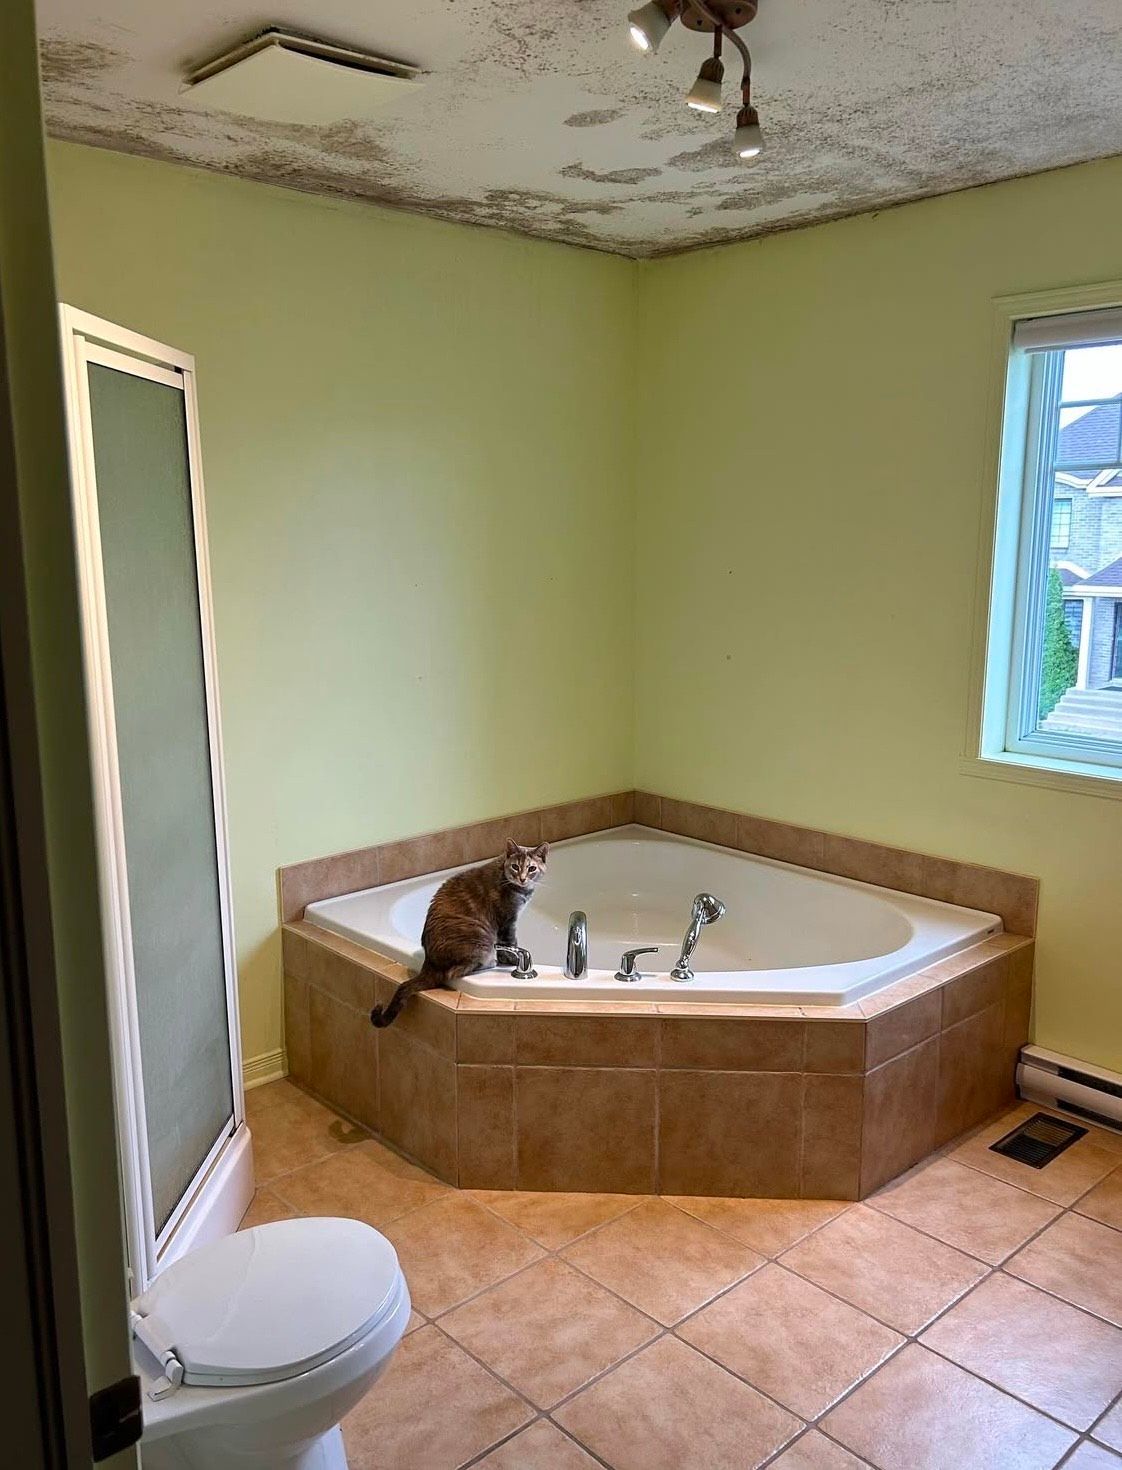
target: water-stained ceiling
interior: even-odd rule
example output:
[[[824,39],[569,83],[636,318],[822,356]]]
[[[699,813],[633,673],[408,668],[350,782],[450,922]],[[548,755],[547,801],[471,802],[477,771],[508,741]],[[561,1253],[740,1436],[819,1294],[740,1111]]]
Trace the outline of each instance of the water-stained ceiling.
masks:
[[[419,0],[370,5],[369,0],[282,1],[265,11],[245,0],[203,4],[192,0],[39,0],[46,111],[52,135],[308,190],[365,199],[635,256],[654,255],[746,236],[1122,152],[1122,2],[1107,0],[761,0],[759,17],[743,33],[753,49],[754,97],[767,138],[766,153],[747,166],[731,154],[739,72],[728,55],[725,110],[715,117],[693,113],[682,100],[708,48],[707,39],[675,27],[656,56],[639,56],[628,43],[625,13],[634,0]],[[270,25],[420,64],[426,82],[372,121],[316,127],[262,122],[197,108],[182,91],[189,70]]]

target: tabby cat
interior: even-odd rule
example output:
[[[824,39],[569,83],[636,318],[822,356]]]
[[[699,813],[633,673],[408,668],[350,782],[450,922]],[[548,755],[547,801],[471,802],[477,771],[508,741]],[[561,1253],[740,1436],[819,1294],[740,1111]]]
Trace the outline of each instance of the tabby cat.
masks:
[[[422,933],[424,963],[418,974],[400,985],[388,1005],[374,1007],[369,1018],[378,1029],[390,1025],[411,995],[426,989],[448,987],[465,975],[494,966],[500,950],[517,947],[516,926],[521,909],[532,896],[547,862],[548,844],[524,848],[508,838],[505,855],[446,879],[431,900]]]

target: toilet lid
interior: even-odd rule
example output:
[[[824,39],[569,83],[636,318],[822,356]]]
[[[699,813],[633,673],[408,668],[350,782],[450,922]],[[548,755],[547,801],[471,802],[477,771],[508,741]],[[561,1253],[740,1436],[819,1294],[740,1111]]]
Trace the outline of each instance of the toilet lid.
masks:
[[[362,1222],[338,1218],[309,1218],[274,1222],[237,1233],[194,1251],[166,1269],[132,1305],[144,1321],[145,1335],[169,1346],[184,1368],[184,1384],[213,1386],[262,1384],[288,1379],[332,1359],[360,1339],[396,1305],[403,1281],[394,1248],[381,1234]]]

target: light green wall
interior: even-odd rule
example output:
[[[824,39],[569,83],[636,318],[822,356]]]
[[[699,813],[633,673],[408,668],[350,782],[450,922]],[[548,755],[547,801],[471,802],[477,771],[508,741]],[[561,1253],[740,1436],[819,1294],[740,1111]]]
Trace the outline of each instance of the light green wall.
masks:
[[[628,786],[632,767],[631,439],[628,415],[637,275],[625,261],[63,144],[50,151],[54,231],[62,299],[193,352],[197,360],[221,686],[245,1054],[251,1058],[281,1045],[281,991],[273,872],[278,865],[491,814]]]
[[[637,783],[652,789],[866,838],[1035,873],[1042,879],[1036,1029],[1040,1044],[1109,1066],[1122,1068],[1122,802],[961,775],[982,505],[995,492],[985,470],[993,296],[1122,276],[1122,160],[1112,160],[643,267],[641,355],[646,386],[638,497]]]

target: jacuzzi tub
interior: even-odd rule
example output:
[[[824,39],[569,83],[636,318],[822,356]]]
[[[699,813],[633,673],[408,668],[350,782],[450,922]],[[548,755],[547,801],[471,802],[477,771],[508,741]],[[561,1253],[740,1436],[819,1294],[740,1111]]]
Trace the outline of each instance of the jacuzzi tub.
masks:
[[[519,942],[531,951],[538,978],[514,981],[508,970],[489,970],[461,979],[456,989],[483,998],[605,1001],[743,1002],[842,1006],[1002,930],[998,916],[888,890],[632,825],[551,846],[546,875],[519,923]],[[309,904],[305,920],[415,968],[421,964],[420,936],[429,900],[454,869]],[[727,904],[726,916],[703,930],[692,964],[696,979],[682,983],[670,979],[696,892],[708,890]],[[574,908],[588,913],[590,972],[577,981],[563,974],[568,918]],[[659,954],[640,957],[644,978],[626,985],[613,978],[624,949],[659,944]]]

